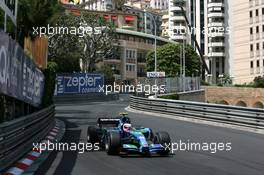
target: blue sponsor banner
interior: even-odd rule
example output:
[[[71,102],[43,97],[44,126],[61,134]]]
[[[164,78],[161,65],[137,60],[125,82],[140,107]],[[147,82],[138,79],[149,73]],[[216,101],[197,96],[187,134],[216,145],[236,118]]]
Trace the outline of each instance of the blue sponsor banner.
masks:
[[[100,92],[100,87],[103,87],[104,83],[104,76],[100,74],[80,73],[75,73],[71,74],[61,74],[57,75],[57,83],[56,90],[55,94],[59,95],[68,94],[83,94]]]
[[[44,77],[43,73],[39,70],[32,60],[25,55],[23,50],[20,46],[5,33],[1,31],[0,34],[0,94],[4,94],[8,96],[12,97],[30,104],[34,106],[38,106],[41,105],[44,87]]]

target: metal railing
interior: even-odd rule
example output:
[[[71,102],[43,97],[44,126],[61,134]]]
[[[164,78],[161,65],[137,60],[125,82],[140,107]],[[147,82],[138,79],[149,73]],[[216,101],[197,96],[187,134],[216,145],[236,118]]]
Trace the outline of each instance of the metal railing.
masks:
[[[54,125],[55,106],[51,106],[47,108],[39,111],[30,115],[18,118],[18,119],[7,122],[0,124],[0,172],[9,166],[25,154],[32,149],[34,143],[38,142],[45,137]]]
[[[194,118],[211,121],[216,121],[216,122],[248,127],[260,129],[264,129],[264,110],[262,109],[251,108],[231,106],[223,105],[202,103],[196,102],[180,101],[160,99],[150,99],[132,96],[130,98],[130,106],[132,109],[163,114],[172,115],[176,117]]]

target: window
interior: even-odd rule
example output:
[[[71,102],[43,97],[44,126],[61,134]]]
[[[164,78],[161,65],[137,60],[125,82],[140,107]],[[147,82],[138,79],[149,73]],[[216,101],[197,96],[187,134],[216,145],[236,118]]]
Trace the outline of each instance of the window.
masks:
[[[257,43],[256,46],[256,50],[259,50],[259,43]]]
[[[250,63],[250,68],[254,68],[254,64],[252,60]]]
[[[259,33],[259,26],[257,26],[256,29],[256,33]]]
[[[253,16],[253,14],[251,10],[250,12],[250,18],[254,17]]]
[[[253,33],[253,28],[251,26],[250,31],[251,36]]]
[[[256,10],[256,17],[260,16],[259,15],[259,12],[257,8]]]
[[[250,46],[250,51],[252,51],[253,53],[254,48],[252,43]]]
[[[257,62],[257,67],[260,67],[260,63],[258,59]]]

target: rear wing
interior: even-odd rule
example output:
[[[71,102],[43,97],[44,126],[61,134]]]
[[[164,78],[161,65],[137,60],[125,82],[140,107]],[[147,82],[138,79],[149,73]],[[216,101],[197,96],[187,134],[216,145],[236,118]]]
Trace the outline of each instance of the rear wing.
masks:
[[[109,127],[117,127],[119,125],[120,119],[121,118],[98,118],[97,123],[100,127],[104,126]]]

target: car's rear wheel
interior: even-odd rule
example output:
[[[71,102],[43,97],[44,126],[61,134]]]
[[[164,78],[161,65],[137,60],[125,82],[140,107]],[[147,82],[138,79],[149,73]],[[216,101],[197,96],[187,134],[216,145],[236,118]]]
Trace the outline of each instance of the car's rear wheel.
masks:
[[[161,154],[163,154],[168,155],[170,152],[171,144],[171,140],[169,134],[166,132],[160,132],[156,133],[156,135],[154,139],[154,143],[156,144],[160,144],[164,147],[164,151],[161,152]]]
[[[107,138],[105,145],[105,149],[107,153],[107,154],[112,155],[116,155],[120,153],[121,142],[120,133],[118,132],[109,132]]]
[[[101,142],[100,141],[100,140],[98,136],[97,132],[99,128],[100,127],[94,126],[89,126],[87,132],[87,140],[88,142],[93,144]]]

